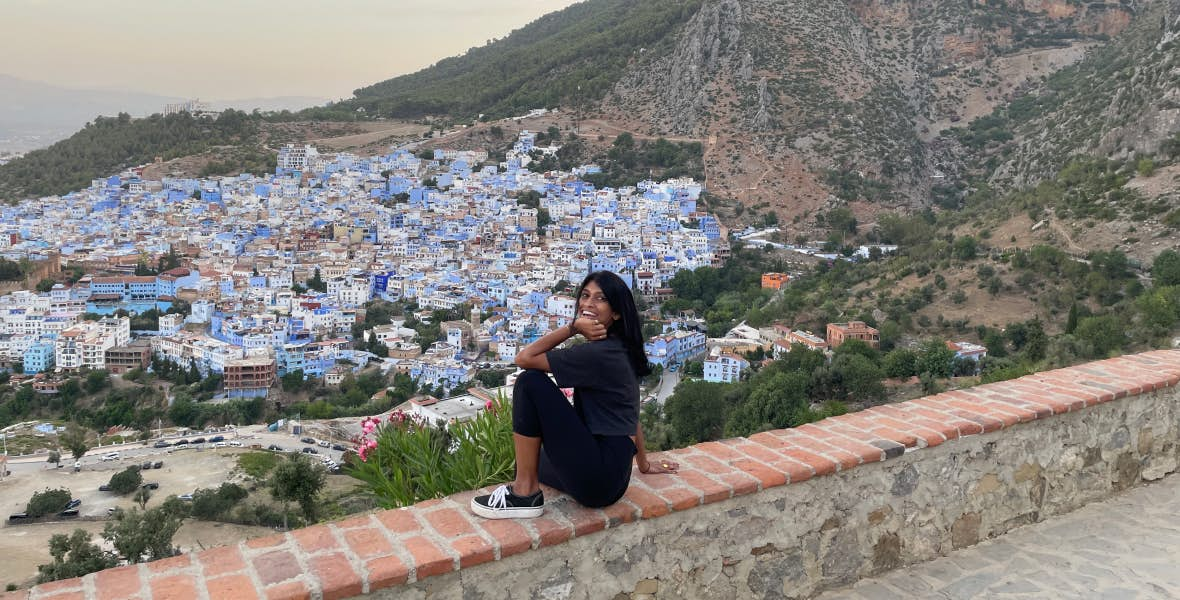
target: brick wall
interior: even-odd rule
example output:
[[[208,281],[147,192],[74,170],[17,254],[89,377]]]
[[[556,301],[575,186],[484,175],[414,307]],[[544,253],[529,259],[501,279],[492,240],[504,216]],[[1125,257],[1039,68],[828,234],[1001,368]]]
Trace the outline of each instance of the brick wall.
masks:
[[[584,509],[550,489],[545,517],[526,521],[485,521],[472,517],[465,507],[475,491],[263,538],[143,565],[123,567],[11,594],[13,598],[344,598],[362,595],[427,598],[610,598],[622,593],[633,597],[802,597],[876,573],[932,558],[1176,471],[1180,449],[1180,407],[1175,386],[1180,380],[1180,351],[1158,351],[1112,359],[871,409],[796,428],[701,444],[669,453],[684,466],[680,475],[636,475],[623,501],[602,510]]]

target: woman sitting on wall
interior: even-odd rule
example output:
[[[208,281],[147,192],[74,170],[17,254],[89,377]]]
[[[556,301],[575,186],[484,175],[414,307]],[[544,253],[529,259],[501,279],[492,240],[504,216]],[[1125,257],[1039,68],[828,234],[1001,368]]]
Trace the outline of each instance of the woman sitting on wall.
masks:
[[[578,289],[576,318],[566,327],[557,328],[521,350],[514,361],[524,371],[516,380],[513,395],[513,423],[516,464],[515,480],[471,501],[473,513],[488,518],[532,518],[543,514],[544,500],[539,483],[559,489],[589,508],[611,505],[623,496],[629,484],[632,456],[641,473],[675,473],[679,466],[672,461],[649,462],[639,421],[640,395],[639,378],[650,373],[643,347],[641,324],[631,291],[619,277],[607,270],[590,273]],[[580,333],[588,342],[563,349],[554,348]],[[572,406],[558,387],[574,388]],[[547,375],[552,372],[556,385]]]

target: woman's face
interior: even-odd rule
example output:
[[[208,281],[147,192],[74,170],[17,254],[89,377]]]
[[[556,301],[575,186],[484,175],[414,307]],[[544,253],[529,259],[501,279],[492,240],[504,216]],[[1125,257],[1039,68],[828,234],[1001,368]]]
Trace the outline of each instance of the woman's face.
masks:
[[[584,287],[578,300],[578,316],[584,318],[591,318],[602,324],[609,329],[612,323],[621,317],[611,307],[597,282],[589,281]]]

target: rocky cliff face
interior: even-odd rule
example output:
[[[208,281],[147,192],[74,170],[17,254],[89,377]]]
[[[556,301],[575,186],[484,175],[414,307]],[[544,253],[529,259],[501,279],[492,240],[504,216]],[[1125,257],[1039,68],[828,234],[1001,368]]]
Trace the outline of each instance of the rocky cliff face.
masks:
[[[1180,131],[1180,0],[1166,0],[1155,3],[1121,35],[1109,44],[1092,50],[1085,60],[1050,77],[1046,84],[1030,91],[1021,102],[1036,108],[1028,114],[1012,118],[1011,128],[1017,136],[1014,142],[1004,148],[1007,158],[994,173],[993,182],[1000,185],[1026,185],[1053,174],[1073,154],[1084,154],[1119,159],[1156,153],[1163,142]]]
[[[937,134],[944,128],[960,126],[1027,89],[1033,81],[1082,57],[1084,49],[1122,31],[1141,8],[1138,1],[1084,3],[1066,0],[740,0],[707,0],[667,53],[638,60],[601,104],[604,116],[649,134],[693,137],[704,140],[738,139],[768,158],[770,163],[801,160],[817,179],[835,173],[891,186],[889,197],[902,203],[922,203],[933,177],[958,170],[958,154],[945,152]],[[791,203],[791,190],[784,188],[783,203]]]

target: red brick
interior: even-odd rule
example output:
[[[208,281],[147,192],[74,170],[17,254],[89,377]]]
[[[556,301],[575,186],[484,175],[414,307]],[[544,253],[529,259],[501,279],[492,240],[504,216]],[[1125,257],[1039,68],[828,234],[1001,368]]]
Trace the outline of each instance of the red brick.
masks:
[[[727,445],[719,442],[703,442],[694,447],[723,463],[733,459],[740,458],[740,454]]]
[[[394,533],[406,533],[420,531],[421,528],[411,511],[403,508],[383,511],[376,513],[377,519],[390,531]]]
[[[443,508],[426,514],[425,519],[430,526],[444,538],[451,538],[474,533],[475,529],[466,517],[457,510],[452,508]]]
[[[750,494],[759,491],[761,482],[756,476],[742,471],[731,471],[731,472],[719,475],[719,478],[731,488],[733,497]]]
[[[633,484],[629,486],[623,497],[638,506],[643,519],[647,519],[654,518],[669,514],[670,510],[666,502],[658,496]]]
[[[360,595],[363,590],[363,584],[361,576],[355,571],[347,558],[341,553],[337,552],[313,557],[309,559],[309,569],[319,581],[323,600],[336,600],[342,598],[349,598]]]
[[[545,547],[555,545],[569,541],[573,534],[573,527],[547,517],[532,519],[529,522],[533,527],[537,533],[538,539],[538,547]]]
[[[450,544],[459,556],[460,569],[466,568],[495,560],[495,550],[493,546],[479,536],[471,535],[455,540]]]
[[[871,445],[864,441],[850,439],[841,437],[829,440],[829,443],[855,456],[859,459],[860,464],[865,464],[884,460],[884,453],[881,449]]]
[[[335,521],[335,526],[340,529],[347,529],[369,527],[373,525],[372,517],[368,514],[364,514],[336,522]]]
[[[810,479],[817,474],[814,467],[792,458],[784,457],[770,466],[786,473],[788,477],[788,483],[799,483]]]
[[[747,473],[758,480],[761,489],[766,489],[786,484],[788,479],[786,474],[768,466],[760,462],[749,460],[736,460],[731,463],[733,467]]]
[[[627,500],[621,499],[615,503],[602,509],[602,511],[607,520],[608,526],[613,527],[638,520],[640,516],[640,512],[638,508]]]
[[[792,448],[784,450],[783,454],[800,462],[810,467],[815,476],[827,475],[833,473],[837,470],[837,462],[823,457],[809,451],[797,448]]]
[[[138,564],[122,567],[96,572],[94,581],[98,600],[123,600],[134,597],[138,599],[141,588],[141,583]]]
[[[834,435],[826,428],[826,424],[822,421],[817,423],[809,423],[793,428],[795,432],[819,439],[825,439]]]
[[[1000,430],[1005,425],[999,418],[993,417],[988,415],[978,408],[967,409],[959,408],[953,408],[952,413],[964,419],[975,423],[981,426],[983,433],[988,433]]]
[[[786,447],[791,445],[789,441],[781,437],[775,435],[771,432],[759,432],[748,437],[749,440],[767,447],[774,449]]]
[[[720,461],[710,456],[703,454],[696,454],[684,457],[681,466],[683,467],[687,466],[697,470],[713,474],[721,474],[729,472],[732,470],[726,463],[734,458],[742,458],[739,453],[729,450],[731,456]],[[717,447],[723,447],[718,444]]]
[[[206,580],[206,587],[208,595],[211,600],[233,599],[254,600],[258,598],[253,581],[246,575],[230,575]]]
[[[339,545],[331,529],[325,525],[317,525],[292,531],[292,535],[304,551],[309,554],[326,551],[334,551],[339,549]]]
[[[733,495],[732,490],[729,485],[723,483],[707,477],[700,473],[695,471],[683,471],[677,476],[683,483],[699,491],[702,496],[702,503],[708,504],[728,499]]]
[[[874,438],[892,441],[900,444],[908,448],[917,446],[919,438],[915,435],[889,427],[883,426],[871,430],[869,433]]]
[[[279,583],[300,575],[302,570],[294,555],[286,551],[273,551],[254,558],[252,562],[255,570],[264,585]]]
[[[150,583],[150,597],[154,600],[189,600],[196,597],[196,583],[193,575],[170,575],[166,576],[153,578]]]
[[[343,530],[343,534],[348,547],[360,558],[364,559],[390,553],[394,550],[383,533],[375,527],[357,528]]]
[[[418,580],[431,576],[454,571],[454,560],[427,538],[420,536],[409,537],[404,542],[405,547],[413,559],[416,576]]]
[[[245,568],[246,564],[237,546],[225,546],[210,549],[199,553],[197,557],[202,567],[204,576],[208,578],[213,577],[227,573],[239,571]]]
[[[64,591],[50,595],[39,595],[37,600],[86,600],[86,596],[84,592],[80,591]],[[26,600],[29,596],[29,591],[18,592],[0,593],[0,600]],[[40,587],[35,588],[40,592]]]
[[[253,549],[260,549],[280,546],[286,542],[286,537],[282,534],[277,534],[251,539],[246,541],[247,547]]]
[[[479,524],[487,534],[493,538],[500,549],[500,559],[523,552],[532,547],[532,539],[528,531],[520,524],[511,520],[482,520]]]
[[[607,518],[603,510],[586,508],[578,505],[571,505],[564,506],[563,515],[572,523],[574,537],[578,537],[598,532],[604,530],[607,526]]]
[[[174,569],[185,568],[191,565],[191,559],[189,554],[181,554],[181,555],[167,558],[146,563],[147,567],[151,573],[162,573]]]
[[[420,512],[426,509],[433,508],[439,506],[443,504],[443,499],[429,499],[424,501],[419,502],[412,507],[413,510]]]
[[[80,577],[73,578],[46,583],[36,586],[36,590],[40,593],[44,594],[70,590],[80,589],[84,583]]]
[[[293,581],[267,587],[265,591],[267,600],[310,600],[311,596],[310,592],[305,584],[300,581]]]
[[[767,464],[771,464],[782,459],[783,455],[763,444],[752,442],[748,440],[739,438],[734,440],[726,440],[726,443],[742,454],[760,462]]]
[[[662,489],[672,487],[677,485],[676,478],[668,474],[661,473],[657,474],[644,474],[635,469],[633,472],[633,479],[641,481],[649,487],[655,489]]]
[[[697,491],[688,489],[684,487],[676,487],[660,490],[659,493],[660,497],[666,501],[671,507],[673,511],[685,510],[691,508],[701,505],[702,501],[701,494]]]
[[[834,434],[831,438],[824,440],[812,439],[796,441],[793,448],[812,452],[834,460],[839,464],[841,470],[846,470],[861,464],[862,459],[859,454],[852,452],[837,444],[837,442],[846,443],[848,439]]]
[[[408,582],[409,569],[397,556],[389,555],[368,561],[365,565],[368,575],[367,579],[370,592]]]

